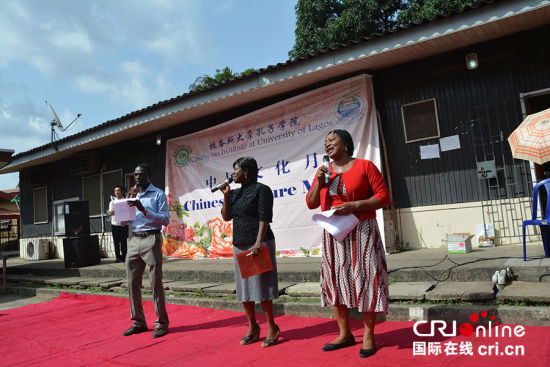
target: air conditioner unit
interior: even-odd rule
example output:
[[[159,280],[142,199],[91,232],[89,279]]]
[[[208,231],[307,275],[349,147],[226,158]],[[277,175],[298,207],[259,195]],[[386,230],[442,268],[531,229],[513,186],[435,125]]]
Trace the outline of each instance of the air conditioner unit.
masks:
[[[26,260],[43,260],[48,258],[49,242],[47,239],[28,239],[26,246]]]

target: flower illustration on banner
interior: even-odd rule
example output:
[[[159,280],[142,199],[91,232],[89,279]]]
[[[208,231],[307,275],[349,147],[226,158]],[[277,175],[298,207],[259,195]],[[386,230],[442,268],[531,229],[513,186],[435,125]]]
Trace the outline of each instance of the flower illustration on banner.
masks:
[[[174,212],[177,216],[178,218],[189,217],[189,215],[182,204],[172,195],[168,193],[167,197],[169,210],[170,212]]]
[[[171,255],[172,257],[187,258],[191,258],[206,257],[206,251],[202,248],[197,247],[191,244],[186,243],[181,241],[176,251]]]
[[[185,242],[192,242],[194,241],[195,233],[193,229],[191,228],[186,228],[185,230],[185,234],[184,238]]]
[[[220,217],[209,220],[205,223],[196,222],[193,224],[183,222],[184,218],[189,218],[189,214],[177,198],[170,194],[167,195],[170,217],[170,223],[164,229],[163,255],[166,256],[184,258],[200,258],[207,257],[211,258],[226,257],[232,257],[233,250],[232,245],[233,232],[232,227],[232,221],[226,222]]]
[[[165,236],[163,240],[163,244],[162,249],[163,255],[169,256],[173,256],[174,252],[178,250],[180,242],[171,238]]]
[[[302,251],[298,250],[282,250],[276,252],[276,256],[285,257],[296,257],[302,255]]]
[[[187,228],[185,232],[185,242],[194,246],[197,248],[197,252],[195,253],[194,257],[204,257],[208,256],[211,241],[210,232],[206,223],[202,225],[197,221],[192,228]]]
[[[209,229],[211,233],[211,246],[209,254],[209,257],[232,257],[233,248],[232,243],[233,234],[232,221],[225,221],[221,218],[218,217],[209,221]]]
[[[197,222],[190,228],[187,223],[183,223],[183,218],[189,217],[189,214],[177,198],[170,194],[167,195],[170,218],[169,225],[164,228],[163,255],[167,256],[176,257],[192,258],[197,257],[206,257],[210,241],[209,232],[206,225],[201,226]]]

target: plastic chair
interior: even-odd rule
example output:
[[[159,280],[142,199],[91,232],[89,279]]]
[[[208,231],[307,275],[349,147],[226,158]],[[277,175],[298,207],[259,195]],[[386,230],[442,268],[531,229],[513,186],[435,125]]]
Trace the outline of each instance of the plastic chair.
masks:
[[[525,229],[527,225],[539,225],[541,234],[545,253],[545,256],[549,256],[549,252],[548,234],[546,229],[550,226],[550,178],[542,181],[538,183],[534,186],[533,193],[532,218],[531,220],[523,220],[523,257],[526,262],[526,238]],[[546,190],[547,195],[546,208],[544,218],[540,220],[537,219],[538,197],[538,191],[543,185]]]

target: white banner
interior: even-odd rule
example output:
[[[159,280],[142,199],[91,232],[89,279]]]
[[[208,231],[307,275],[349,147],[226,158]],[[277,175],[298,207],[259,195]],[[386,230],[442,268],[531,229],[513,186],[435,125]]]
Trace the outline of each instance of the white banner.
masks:
[[[231,222],[224,222],[220,213],[224,196],[219,192],[211,193],[210,188],[224,180],[232,174],[234,161],[239,157],[248,156],[255,158],[259,165],[258,181],[268,185],[274,192],[274,213],[272,226],[279,254],[289,256],[318,255],[321,243],[322,229],[312,221],[312,215],[319,211],[310,211],[305,204],[305,197],[324,154],[324,139],[328,132],[337,129],[348,130],[353,138],[355,146],[354,156],[370,160],[380,168],[380,159],[375,108],[371,76],[361,75],[286,100],[203,131],[168,140],[166,166],[166,191],[169,201],[171,222],[165,231],[164,255],[178,257],[232,257],[232,231]],[[377,219],[383,236],[383,224],[380,210]],[[234,189],[239,185],[231,184]]]

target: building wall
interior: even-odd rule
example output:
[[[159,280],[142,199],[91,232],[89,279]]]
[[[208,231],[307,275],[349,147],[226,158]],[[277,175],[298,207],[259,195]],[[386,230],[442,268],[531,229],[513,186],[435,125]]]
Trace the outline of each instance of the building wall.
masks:
[[[468,203],[447,204],[400,209],[398,215],[400,226],[397,230],[403,240],[402,249],[439,248],[446,248],[447,235],[457,233],[466,233],[473,236],[471,240],[474,248],[478,246],[478,240],[476,236],[476,226],[484,223],[483,215],[487,218],[491,215],[491,208],[482,206],[482,202],[470,202]],[[529,216],[531,207],[526,200],[506,199],[509,210],[502,213],[505,217],[502,223],[495,223],[496,245],[522,245],[522,226],[511,219],[510,212],[523,212],[524,216]],[[534,226],[528,226],[526,244],[533,245],[541,245],[538,229]],[[385,211],[386,233],[389,233],[389,211]],[[503,225],[509,227],[513,226],[516,228],[505,228],[511,235],[506,237],[502,237]]]
[[[511,169],[512,161],[506,138],[521,121],[520,93],[542,89],[550,87],[550,49],[540,41],[550,39],[550,26],[519,34],[380,71],[374,73],[374,82],[376,105],[380,112],[387,145],[394,199],[401,208],[470,202],[488,199],[488,190],[477,178],[476,155],[481,156],[479,141],[475,147],[473,138],[479,135],[475,129],[486,117],[490,122],[493,136],[489,139],[485,133],[485,148],[495,150],[497,165]],[[459,134],[461,149],[441,153],[441,159],[420,160],[419,149],[420,145],[437,144],[438,138],[406,144],[401,113],[401,105],[429,99],[437,98],[441,137]],[[478,53],[479,67],[474,70],[466,70],[465,55],[472,52]],[[529,178],[523,171],[519,187],[520,195],[531,196],[526,182]]]

